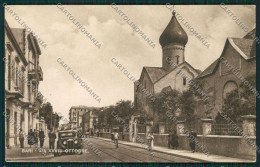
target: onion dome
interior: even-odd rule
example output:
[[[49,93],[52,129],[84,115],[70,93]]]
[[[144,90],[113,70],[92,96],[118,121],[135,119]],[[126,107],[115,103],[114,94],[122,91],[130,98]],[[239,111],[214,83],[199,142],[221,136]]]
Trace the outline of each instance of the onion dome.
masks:
[[[177,20],[175,16],[175,12],[172,12],[173,15],[169,23],[161,35],[159,41],[161,46],[163,47],[169,44],[173,43],[177,43],[182,45],[185,46],[188,41],[188,37],[186,33]]]

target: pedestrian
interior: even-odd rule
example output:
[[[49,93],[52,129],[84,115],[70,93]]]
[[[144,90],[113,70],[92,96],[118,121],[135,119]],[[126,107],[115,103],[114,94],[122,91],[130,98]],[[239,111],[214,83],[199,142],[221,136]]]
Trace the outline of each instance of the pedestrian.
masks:
[[[197,137],[197,133],[192,130],[191,131],[189,134],[190,146],[193,153],[195,152],[195,142]]]
[[[114,132],[111,132],[111,139],[113,143],[114,141]]]
[[[149,150],[151,150],[153,146],[153,143],[154,137],[152,132],[149,132],[147,137],[149,146]]]
[[[24,148],[24,136],[23,131],[21,128],[19,134],[20,148]]]
[[[34,139],[35,143],[34,144],[38,145],[38,132],[36,130],[35,128],[33,134],[34,132]]]
[[[40,147],[42,148],[44,144],[44,140],[45,136],[44,131],[41,129],[39,133]]]
[[[117,131],[114,133],[114,139],[116,147],[117,148],[118,148],[118,144],[119,134]]]
[[[174,134],[173,132],[171,139],[172,137],[172,141],[171,144],[174,150],[175,149],[176,149],[176,151],[179,145],[178,140],[178,136],[176,131],[175,129]]]
[[[49,149],[54,149],[55,142],[56,136],[55,132],[54,131],[53,129],[49,134]]]
[[[172,133],[169,129],[168,140],[168,148],[171,149],[172,147]]]
[[[28,134],[28,139],[27,137],[28,140],[28,144],[30,145],[30,149],[32,144],[33,145],[35,142],[34,138],[34,134],[32,130],[31,128]]]

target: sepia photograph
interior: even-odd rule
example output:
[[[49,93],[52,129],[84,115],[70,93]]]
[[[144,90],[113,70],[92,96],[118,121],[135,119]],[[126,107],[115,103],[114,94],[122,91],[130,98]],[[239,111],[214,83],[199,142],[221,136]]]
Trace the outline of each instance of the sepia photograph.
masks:
[[[55,162],[92,163],[100,162],[107,163],[196,163],[212,162],[219,163],[255,163],[260,150],[256,142],[256,103],[260,97],[256,87],[256,47],[259,47],[260,41],[256,31],[256,5],[233,5],[222,3],[211,5],[175,5],[169,2],[162,5],[125,5],[114,3],[106,5],[69,5],[60,3],[52,5],[17,5],[2,3],[4,11],[4,54],[1,58],[4,65],[1,69],[4,73],[4,110],[2,114],[4,118],[4,154],[6,162],[30,162],[51,163]]]

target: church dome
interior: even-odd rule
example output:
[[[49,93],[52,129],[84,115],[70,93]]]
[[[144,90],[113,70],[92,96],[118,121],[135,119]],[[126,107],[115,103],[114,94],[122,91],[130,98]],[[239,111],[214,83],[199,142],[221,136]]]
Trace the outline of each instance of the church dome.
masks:
[[[175,16],[175,14],[173,11],[173,15],[169,23],[161,35],[159,41],[161,46],[163,47],[169,44],[173,43],[177,43],[182,45],[185,46],[188,41],[188,37],[186,33],[181,26],[177,20]]]

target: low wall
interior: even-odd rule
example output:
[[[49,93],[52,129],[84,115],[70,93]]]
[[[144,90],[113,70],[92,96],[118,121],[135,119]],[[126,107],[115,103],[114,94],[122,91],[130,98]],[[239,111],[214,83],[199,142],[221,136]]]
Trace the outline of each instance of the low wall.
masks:
[[[244,158],[254,160],[256,156],[256,151],[253,147],[249,145],[243,137],[237,136],[231,136],[209,135],[207,136],[199,135],[198,134],[197,139],[199,143],[196,146],[196,151],[199,152],[203,152],[203,149],[201,149],[197,146],[200,144],[205,147],[204,152],[209,152],[209,154],[213,154],[227,156],[231,157]],[[168,147],[168,134],[164,134],[158,135],[159,134],[154,134],[154,145],[157,146]],[[189,139],[186,135],[181,135],[178,137],[179,141],[179,145],[178,149],[183,150],[191,150],[189,144]],[[252,140],[255,144],[256,142],[256,138],[251,136],[250,140]]]
[[[127,133],[121,134],[123,133],[119,133],[119,140],[128,141],[129,141],[129,134]],[[99,134],[99,138],[100,137],[111,139],[111,133],[109,132],[100,132]]]
[[[209,154],[221,155],[224,156],[248,159],[254,160],[256,156],[256,151],[253,147],[249,145],[243,137],[237,136],[210,135],[205,136],[201,135],[197,135],[198,144],[199,144],[205,147],[204,152],[209,152]],[[168,147],[168,134],[154,134],[154,146]],[[179,141],[179,145],[178,149],[183,150],[191,150],[189,144],[189,139],[187,136],[183,135],[179,135],[178,137]],[[111,139],[111,133],[106,132],[102,132],[100,137],[108,138]],[[141,140],[142,138],[147,144],[145,133],[137,133],[137,134]],[[124,141],[129,141],[129,135],[128,133],[124,133]],[[198,152],[202,152],[204,151],[197,146],[199,145],[196,145],[196,151]],[[252,140],[255,144],[256,142],[256,138],[251,136],[250,140]],[[119,134],[120,138],[118,139],[122,140],[122,133]],[[136,140],[137,143],[140,143],[140,140]]]

